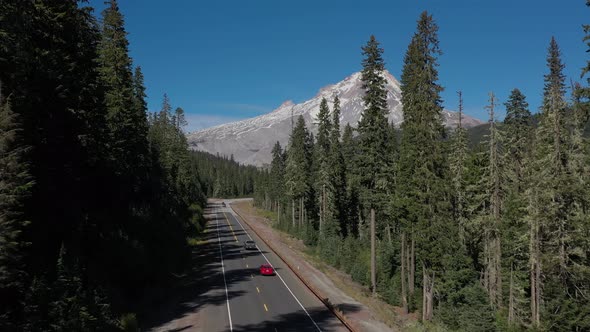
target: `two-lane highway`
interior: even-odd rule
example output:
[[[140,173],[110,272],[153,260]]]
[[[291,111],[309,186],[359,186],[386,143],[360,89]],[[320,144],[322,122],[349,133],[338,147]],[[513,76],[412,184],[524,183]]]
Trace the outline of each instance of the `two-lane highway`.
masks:
[[[347,331],[340,321],[317,299],[282,261],[249,229],[229,207],[216,203],[214,210],[216,215],[213,222],[217,236],[216,240],[219,248],[219,260],[225,296],[225,315],[205,315],[204,320],[215,320],[215,322],[205,322],[204,327],[222,326],[228,331]],[[276,269],[276,276],[262,276],[259,272],[260,265],[269,263]],[[254,240],[257,245],[257,250],[246,250],[242,244],[247,240]],[[225,319],[224,325],[219,319]]]

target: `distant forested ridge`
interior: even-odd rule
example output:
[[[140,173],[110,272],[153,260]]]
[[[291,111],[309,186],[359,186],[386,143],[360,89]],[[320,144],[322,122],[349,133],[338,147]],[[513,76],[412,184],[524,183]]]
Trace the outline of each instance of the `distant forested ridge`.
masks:
[[[217,198],[227,198],[250,197],[254,191],[254,184],[262,174],[260,170],[254,166],[248,166],[240,164],[233,159],[233,156],[228,157],[210,154],[210,153],[198,151],[190,151],[194,157],[198,168],[203,170],[200,174],[201,181],[204,191],[208,197]]]
[[[123,17],[115,0],[110,0],[98,20],[86,3],[73,0],[53,1],[2,1],[0,9],[0,331],[106,331],[124,328],[132,330],[137,323],[135,315],[149,299],[163,296],[176,275],[182,273],[189,262],[190,248],[186,239],[195,235],[203,226],[202,212],[208,194],[246,195],[252,191],[252,178],[235,163],[202,154],[189,152],[183,128],[186,124],[182,108],[173,108],[169,99],[164,95],[161,110],[148,116],[142,68],[131,61]],[[215,179],[223,178],[223,185],[216,187]]]
[[[314,137],[301,117],[296,120],[287,147],[275,143],[270,170],[255,184],[255,204],[273,212],[277,227],[303,239],[323,260],[347,273],[388,302],[401,307],[401,313],[416,313],[427,329],[435,324],[445,329],[467,331],[517,331],[525,329],[559,331],[590,331],[590,146],[587,133],[590,105],[590,60],[581,73],[582,83],[570,83],[563,73],[564,66],[557,40],[548,39],[547,68],[539,68],[539,76],[527,79],[544,80],[543,103],[539,113],[532,114],[524,94],[515,87],[507,100],[500,103],[492,92],[487,100],[488,124],[468,131],[460,124],[452,130],[446,130],[441,119],[443,87],[438,82],[438,58],[442,54],[438,38],[438,27],[431,15],[424,11],[418,20],[416,31],[405,53],[401,82],[404,121],[399,131],[386,121],[383,50],[373,35],[363,48],[362,73],[365,109],[355,134],[350,124],[341,132],[339,126],[339,102],[335,98],[332,111],[324,98],[316,119],[318,130]],[[590,26],[584,26],[585,40],[590,49]],[[496,121],[501,110],[507,111],[503,124]],[[456,97],[460,112],[464,111],[460,91]],[[372,234],[376,236],[375,255],[371,253]],[[374,212],[375,232],[371,231],[371,217]]]

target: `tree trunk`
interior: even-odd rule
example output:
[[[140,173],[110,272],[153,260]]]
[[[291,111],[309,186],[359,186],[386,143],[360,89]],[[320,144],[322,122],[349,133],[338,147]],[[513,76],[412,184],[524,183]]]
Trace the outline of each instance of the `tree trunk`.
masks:
[[[498,308],[503,308],[502,284],[502,280],[501,259],[501,240],[498,233],[495,239],[495,254],[496,286],[497,295],[496,299]]]
[[[401,237],[401,260],[400,258],[401,264],[401,288],[402,306],[404,313],[408,314],[408,308],[406,288],[406,268],[405,270],[406,262],[406,239],[405,232],[402,232]]]
[[[323,188],[322,203],[323,207],[322,210],[324,214],[324,218],[323,219],[325,223],[326,221],[327,209],[326,205],[327,205],[326,185],[324,183]]]
[[[513,268],[511,265],[510,277],[509,298],[508,319],[508,321],[509,325],[513,325],[513,324],[515,320],[515,314],[514,287],[513,272]]]
[[[539,238],[538,221],[534,220],[531,224],[530,231],[530,271],[531,305],[531,325],[534,327],[540,327],[540,300],[541,294],[540,287],[540,272],[539,249]]]
[[[295,228],[295,201],[296,200],[292,199],[292,227]]]
[[[362,227],[363,223],[361,213],[359,208],[358,217],[358,231],[359,239],[363,240],[362,239]]]
[[[408,262],[408,272],[409,274],[408,285],[409,297],[413,296],[415,287],[414,288],[415,280],[415,241],[414,236],[412,231],[411,237],[412,237],[411,241],[410,256]]]
[[[376,250],[375,245],[376,247],[375,238],[375,212],[372,208],[370,213],[371,221],[370,229],[371,235],[371,283],[373,295],[376,295]]]
[[[299,228],[301,228],[303,224],[304,214],[304,208],[303,197],[301,197],[300,200],[299,218]]]
[[[277,219],[277,224],[279,224],[280,226],[280,223],[281,209],[280,202],[278,202],[277,205],[278,216]]]
[[[423,300],[422,321],[430,321],[433,316],[433,301],[434,279],[434,271],[432,277],[429,276],[424,263],[422,264],[423,272]]]
[[[323,218],[324,211],[323,208],[323,190],[320,196],[319,213],[319,229],[320,239],[322,234]]]
[[[536,233],[536,261],[535,276],[536,282],[535,280],[536,302],[535,325],[536,326],[540,326],[540,313],[541,307],[540,309],[541,299],[541,266],[540,257],[539,230],[537,226]]]
[[[422,284],[423,288],[422,310],[422,321],[426,321],[427,305],[427,278],[425,270],[424,264],[422,264],[423,270],[423,280]]]
[[[390,226],[387,226],[387,230],[388,242],[391,246],[392,243],[391,228]]]

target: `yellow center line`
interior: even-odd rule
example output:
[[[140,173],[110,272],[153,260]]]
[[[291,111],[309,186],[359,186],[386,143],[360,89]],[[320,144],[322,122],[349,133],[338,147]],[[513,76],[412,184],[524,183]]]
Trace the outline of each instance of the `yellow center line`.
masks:
[[[224,216],[227,222],[227,224],[228,224],[233,235],[236,242],[239,242],[236,236],[232,226],[227,217],[226,213],[223,213]]]
[[[258,293],[260,293],[260,290],[257,286],[256,288]]]
[[[268,308],[266,304],[264,304],[265,311],[269,312],[268,311]]]

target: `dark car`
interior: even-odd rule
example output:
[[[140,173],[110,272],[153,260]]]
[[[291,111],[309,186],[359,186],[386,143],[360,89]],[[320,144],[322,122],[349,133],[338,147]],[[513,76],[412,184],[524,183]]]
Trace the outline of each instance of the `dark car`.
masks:
[[[256,244],[255,242],[251,240],[248,240],[244,242],[244,248],[248,250],[253,250],[257,249]]]
[[[275,274],[275,270],[274,269],[271,265],[267,264],[264,264],[260,266],[260,271],[261,275],[273,275]]]

